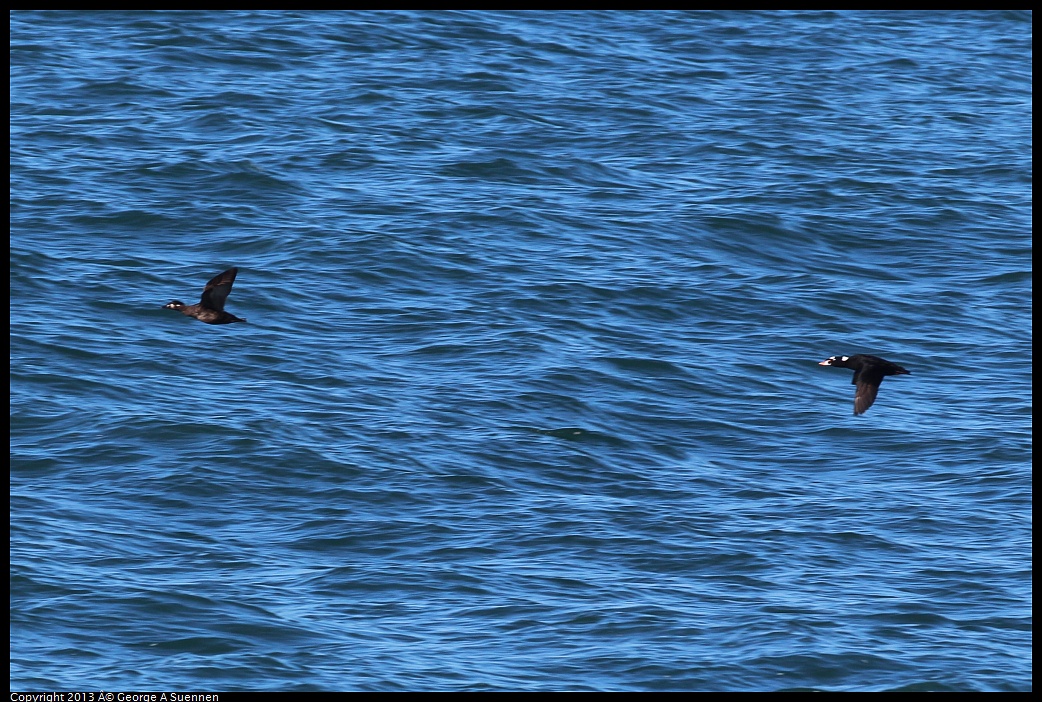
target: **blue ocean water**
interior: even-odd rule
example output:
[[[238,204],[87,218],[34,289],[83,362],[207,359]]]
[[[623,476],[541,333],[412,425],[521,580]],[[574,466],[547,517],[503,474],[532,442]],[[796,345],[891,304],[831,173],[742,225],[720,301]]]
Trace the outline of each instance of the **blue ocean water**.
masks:
[[[1031,690],[1031,18],[1030,12],[262,12],[15,12],[11,18],[11,684],[13,690]],[[880,354],[912,371],[885,381],[870,412],[855,418],[850,371],[816,365],[829,355]],[[172,298],[194,303],[208,278],[233,265],[240,271],[226,308],[249,323],[211,327],[161,307]]]

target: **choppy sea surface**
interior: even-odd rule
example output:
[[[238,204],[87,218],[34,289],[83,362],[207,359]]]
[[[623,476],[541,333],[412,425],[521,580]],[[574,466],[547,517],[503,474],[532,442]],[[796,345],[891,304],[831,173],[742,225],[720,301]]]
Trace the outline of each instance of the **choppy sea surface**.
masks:
[[[264,12],[14,12],[11,16],[11,539],[10,543],[12,690],[1031,690],[1031,13],[1021,12]],[[870,412],[854,417],[852,371],[818,366],[828,355],[878,354],[912,371],[886,380]],[[240,269],[226,308],[249,322],[213,327],[161,307],[172,299],[196,302],[206,281],[231,265]]]

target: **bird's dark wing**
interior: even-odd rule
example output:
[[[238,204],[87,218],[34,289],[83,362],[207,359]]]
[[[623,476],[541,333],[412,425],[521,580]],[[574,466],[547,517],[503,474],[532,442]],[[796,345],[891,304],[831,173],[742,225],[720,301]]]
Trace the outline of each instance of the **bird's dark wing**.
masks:
[[[879,383],[862,382],[857,385],[855,393],[854,408],[854,414],[857,415],[863,414],[875,401],[879,388]]]
[[[855,404],[854,413],[859,415],[864,413],[875,401],[879,387],[884,377],[881,369],[873,367],[859,369],[855,374],[853,381],[857,388],[855,392]]]
[[[237,268],[231,268],[217,275],[208,282],[203,292],[200,303],[203,307],[218,311],[223,311],[226,300],[232,288],[237,272]]]

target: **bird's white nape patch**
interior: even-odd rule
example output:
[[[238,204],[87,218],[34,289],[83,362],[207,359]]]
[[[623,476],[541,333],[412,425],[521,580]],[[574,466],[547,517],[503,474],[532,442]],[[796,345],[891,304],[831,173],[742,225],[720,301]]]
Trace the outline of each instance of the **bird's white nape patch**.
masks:
[[[839,358],[841,359],[840,360],[845,362],[846,361],[850,358],[847,356],[843,356]]]

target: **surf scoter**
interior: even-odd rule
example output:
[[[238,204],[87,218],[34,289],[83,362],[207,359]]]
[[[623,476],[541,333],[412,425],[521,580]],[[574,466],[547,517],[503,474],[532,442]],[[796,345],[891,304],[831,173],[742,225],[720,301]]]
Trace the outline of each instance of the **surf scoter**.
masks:
[[[863,414],[875,401],[879,387],[885,376],[911,374],[908,370],[894,363],[872,355],[859,354],[852,356],[833,356],[819,363],[819,365],[849,368],[855,371],[852,382],[857,388],[855,393],[854,410],[855,415]]]
[[[185,315],[194,317],[203,322],[210,324],[227,324],[237,322],[246,322],[247,320],[224,311],[224,304],[232,288],[237,272],[237,268],[233,267],[215,276],[206,284],[199,303],[192,305],[186,305],[182,302],[175,300],[165,305],[164,308],[177,310]]]

